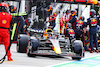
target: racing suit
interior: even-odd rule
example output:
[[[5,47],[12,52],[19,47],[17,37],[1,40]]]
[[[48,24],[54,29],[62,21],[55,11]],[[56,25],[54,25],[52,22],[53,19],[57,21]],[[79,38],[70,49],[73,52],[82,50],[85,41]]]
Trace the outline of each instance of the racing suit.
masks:
[[[77,17],[76,16],[72,16],[70,21],[69,22],[71,23],[73,31],[74,29],[75,31],[75,24],[77,21]]]
[[[89,25],[90,29],[90,41],[91,51],[93,51],[93,40],[95,42],[96,50],[98,50],[98,46],[97,37],[96,32],[97,34],[97,18],[95,17],[91,18],[89,18],[86,24]]]
[[[73,39],[75,38],[75,33],[73,29],[66,29],[65,36],[65,37],[69,37],[69,40],[71,45],[70,46],[72,50],[72,44],[71,44]]]
[[[19,32],[20,33],[25,33],[25,31],[26,25],[24,20],[22,16],[15,16],[14,20],[16,21],[17,25],[14,37],[15,42],[17,40]]]
[[[0,42],[2,40],[4,43],[5,48],[6,52],[10,43],[10,35],[9,30],[11,22],[12,17],[11,16],[9,13],[4,12],[0,12]],[[10,48],[7,54],[8,57],[11,57],[11,55]]]
[[[81,21],[76,22],[75,26],[76,25],[75,33],[76,39],[80,39],[80,37],[82,41],[84,41],[83,38],[84,40],[83,32],[84,34],[83,29],[81,32],[81,26],[85,24],[86,22],[79,20]]]
[[[77,22],[76,22],[75,26],[76,24],[75,35],[77,40],[81,40],[83,43],[84,48],[85,47],[84,43],[85,41],[85,37],[84,39],[85,35],[84,29],[85,29],[87,28],[81,29],[82,26],[86,24],[87,23],[81,20],[80,20]]]
[[[26,27],[26,26],[23,16],[11,16],[14,18],[12,20],[16,22],[14,23],[17,23],[16,29],[14,37],[14,41],[17,41],[18,35],[20,33],[25,33]],[[10,9],[11,14],[12,13],[17,13],[17,11],[15,10],[11,11],[13,9]],[[11,7],[13,7],[12,5]]]

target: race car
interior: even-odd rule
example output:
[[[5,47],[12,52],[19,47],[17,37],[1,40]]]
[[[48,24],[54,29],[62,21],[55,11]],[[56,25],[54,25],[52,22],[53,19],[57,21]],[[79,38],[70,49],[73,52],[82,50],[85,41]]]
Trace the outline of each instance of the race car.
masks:
[[[24,34],[20,34],[18,38],[17,48],[17,52],[26,52],[29,57],[33,56],[35,57],[37,55],[48,55],[63,56],[71,56],[74,61],[74,59],[76,60],[80,60],[83,56],[84,58],[84,50],[82,41],[74,39],[70,41],[68,37],[65,37],[65,35],[61,35],[55,31],[52,31],[54,30],[48,28],[48,29],[43,30],[37,29],[28,29],[29,33],[31,36]]]

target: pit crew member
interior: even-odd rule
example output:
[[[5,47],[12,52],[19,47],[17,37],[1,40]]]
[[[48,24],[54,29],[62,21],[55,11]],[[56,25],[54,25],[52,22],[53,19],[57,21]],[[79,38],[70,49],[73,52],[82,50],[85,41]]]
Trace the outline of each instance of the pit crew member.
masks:
[[[2,2],[1,4],[0,2],[0,42],[2,40],[4,42],[5,50],[6,52],[10,43],[10,35],[9,31],[12,18],[8,11],[9,7],[8,8],[8,4]],[[12,57],[11,59],[11,55],[10,48],[7,54],[8,60],[9,61],[13,61]]]
[[[97,32],[97,22],[96,11],[93,9],[91,9],[90,12],[90,18],[87,19],[87,21],[86,25],[89,25],[90,29],[90,45],[91,49],[90,53],[93,53],[94,52],[93,45],[93,40],[95,42],[96,50],[97,54],[99,52],[98,49],[97,34],[96,36]]]

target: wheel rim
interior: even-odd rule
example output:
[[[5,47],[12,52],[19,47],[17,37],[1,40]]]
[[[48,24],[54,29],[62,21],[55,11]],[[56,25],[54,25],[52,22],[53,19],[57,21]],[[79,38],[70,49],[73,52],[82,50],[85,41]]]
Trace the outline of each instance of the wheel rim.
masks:
[[[27,54],[31,53],[30,52],[29,46],[30,42],[28,42],[27,50]]]
[[[17,51],[19,51],[19,46],[17,44]]]

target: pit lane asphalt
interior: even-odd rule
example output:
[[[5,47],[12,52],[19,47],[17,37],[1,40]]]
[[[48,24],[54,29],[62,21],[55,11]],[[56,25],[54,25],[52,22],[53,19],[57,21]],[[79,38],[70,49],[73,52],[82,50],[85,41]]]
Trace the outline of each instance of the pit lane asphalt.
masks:
[[[76,63],[76,61],[71,59],[71,57],[66,56],[62,57],[58,57],[44,56],[36,56],[35,58],[33,57],[28,57],[26,53],[17,53],[16,48],[16,44],[12,44],[11,49],[12,57],[14,61],[7,61],[7,57],[2,65],[1,63],[0,66],[1,67],[51,67],[51,66],[60,64],[74,62],[75,61]],[[100,56],[100,53],[96,53],[96,52],[93,53],[85,52],[85,57],[81,59],[83,60],[87,58],[93,57],[96,56]],[[4,45],[0,45],[0,57],[1,59],[4,55],[5,54]]]

